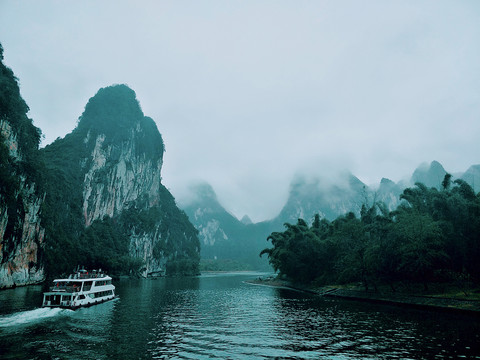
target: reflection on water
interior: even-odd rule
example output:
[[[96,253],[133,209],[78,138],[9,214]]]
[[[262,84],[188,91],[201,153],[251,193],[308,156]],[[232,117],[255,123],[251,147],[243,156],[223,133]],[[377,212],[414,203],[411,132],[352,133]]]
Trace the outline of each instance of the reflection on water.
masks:
[[[0,323],[0,358],[70,359],[86,358],[105,359],[271,359],[278,358],[301,359],[415,359],[480,357],[480,321],[468,317],[324,298],[287,290],[246,284],[243,280],[252,279],[255,274],[234,274],[208,275],[196,278],[122,281],[116,284],[120,299],[84,309],[42,317],[45,309],[35,309],[27,295],[41,301],[41,288],[17,289],[0,293],[1,308]]]

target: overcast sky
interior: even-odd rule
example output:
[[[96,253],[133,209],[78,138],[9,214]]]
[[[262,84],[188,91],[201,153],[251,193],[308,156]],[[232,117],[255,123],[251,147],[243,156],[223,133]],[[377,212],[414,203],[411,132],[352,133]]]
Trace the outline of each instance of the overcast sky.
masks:
[[[327,176],[337,170],[348,169],[368,185],[376,185],[383,176],[397,181],[411,174],[420,163],[438,160],[450,172],[465,171],[471,164],[480,164],[480,1],[386,1],[382,0],[282,1],[243,0],[239,1],[32,1],[0,0],[0,41],[4,48],[4,61],[19,78],[22,95],[31,109],[29,115],[45,136],[43,146],[72,131],[88,100],[102,87],[117,83],[126,83],[134,90],[145,114],[155,120],[165,142],[163,182],[177,198],[183,198],[188,182],[201,179],[211,183],[224,206],[240,219],[246,213],[255,221],[271,218],[278,213],[286,200],[290,181],[297,171],[314,171]]]

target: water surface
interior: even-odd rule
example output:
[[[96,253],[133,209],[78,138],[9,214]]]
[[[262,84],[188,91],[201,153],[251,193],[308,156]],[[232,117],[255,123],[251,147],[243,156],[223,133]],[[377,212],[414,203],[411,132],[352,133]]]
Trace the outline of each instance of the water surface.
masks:
[[[36,286],[0,291],[0,358],[11,359],[202,359],[435,359],[480,358],[480,320],[466,316],[377,305],[354,301],[325,298],[289,290],[246,284],[246,280],[255,278],[258,274],[250,273],[210,274],[192,278],[167,278],[155,280],[123,280],[116,283],[119,299],[77,311],[39,308],[42,297],[42,286]]]

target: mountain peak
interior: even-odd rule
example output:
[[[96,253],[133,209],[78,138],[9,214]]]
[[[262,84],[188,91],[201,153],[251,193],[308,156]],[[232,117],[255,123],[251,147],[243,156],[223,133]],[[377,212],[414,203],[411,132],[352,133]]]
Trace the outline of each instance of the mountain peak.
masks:
[[[112,131],[125,130],[125,128],[129,128],[133,125],[135,120],[142,119],[144,116],[134,91],[126,85],[122,84],[120,85],[114,85],[102,88],[92,97],[91,97],[86,105],[83,113],[79,119],[79,128],[87,127],[90,129],[96,129],[101,133],[108,134]]]
[[[249,216],[248,215],[244,215],[241,220],[242,223],[246,225],[249,225],[253,223]]]
[[[422,183],[428,187],[436,187],[437,189],[441,188],[441,184],[444,178],[446,171],[441,164],[437,161],[432,161],[430,164],[424,163],[419,166],[414,172],[411,179],[413,184],[418,182]]]
[[[194,196],[194,202],[197,201],[211,200],[216,202],[217,201],[217,196],[213,188],[209,183],[205,182],[200,182],[190,186],[190,190],[191,192]]]
[[[480,190],[480,164],[476,164],[478,165],[473,165],[469,167],[467,171],[461,176],[461,178],[471,185],[475,192],[479,192]]]
[[[387,178],[382,178],[380,184],[387,185],[393,184],[395,183],[391,180]]]

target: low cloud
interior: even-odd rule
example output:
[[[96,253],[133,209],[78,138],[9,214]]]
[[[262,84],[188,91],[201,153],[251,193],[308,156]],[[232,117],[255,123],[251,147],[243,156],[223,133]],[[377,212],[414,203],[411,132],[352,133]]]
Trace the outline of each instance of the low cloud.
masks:
[[[221,203],[239,218],[247,213],[255,222],[275,216],[286,201],[289,185],[295,173],[312,168],[331,175],[330,169],[347,169],[368,185],[377,184],[383,176],[396,181],[408,175],[422,162],[437,160],[450,172],[465,171],[471,164],[478,163],[480,128],[479,116],[480,50],[479,3],[442,1],[361,2],[211,1],[193,3],[144,1],[140,6],[130,1],[91,1],[61,3],[54,1],[30,2],[28,6],[13,1],[0,4],[0,34],[6,62],[20,80],[22,94],[31,109],[30,116],[45,135],[45,145],[73,130],[86,102],[100,88],[115,83],[126,83],[134,89],[144,112],[155,120],[166,144],[163,182],[180,198],[191,180],[202,179],[212,184]]]

